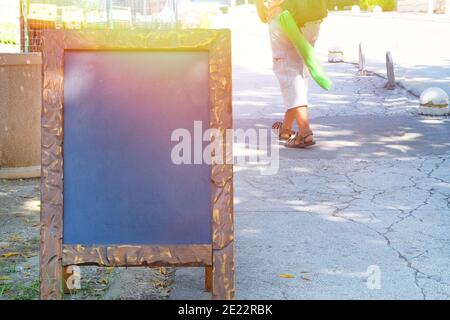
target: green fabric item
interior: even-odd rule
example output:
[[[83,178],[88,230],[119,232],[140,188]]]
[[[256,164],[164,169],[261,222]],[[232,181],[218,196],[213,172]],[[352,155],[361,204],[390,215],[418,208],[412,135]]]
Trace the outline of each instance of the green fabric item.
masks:
[[[315,55],[314,49],[301,32],[298,27],[293,17],[289,11],[285,10],[275,18],[283,32],[289,39],[293,44],[299,53],[302,57],[312,77],[316,82],[319,86],[326,90],[330,90],[332,83],[330,79],[325,72]]]

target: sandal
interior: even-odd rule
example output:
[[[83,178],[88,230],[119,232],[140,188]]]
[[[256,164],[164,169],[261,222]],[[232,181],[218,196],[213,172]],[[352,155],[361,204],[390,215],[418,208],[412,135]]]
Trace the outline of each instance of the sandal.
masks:
[[[295,132],[289,129],[284,129],[283,126],[283,122],[275,122],[272,126],[272,131],[276,134],[278,134],[280,142],[281,141],[286,141],[290,139],[294,134],[295,136]]]
[[[315,145],[316,143],[313,138],[313,131],[309,130],[302,135],[298,133],[293,137],[287,140],[285,144],[286,147],[291,148],[297,148],[301,149],[309,147]],[[312,138],[308,141],[306,140],[310,137]]]

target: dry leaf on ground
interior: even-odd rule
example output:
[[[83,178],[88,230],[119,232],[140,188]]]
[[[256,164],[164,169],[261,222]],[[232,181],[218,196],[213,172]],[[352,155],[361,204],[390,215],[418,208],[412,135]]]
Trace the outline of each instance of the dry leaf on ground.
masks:
[[[291,274],[280,274],[279,277],[282,278],[290,279],[295,278],[295,276]]]
[[[18,242],[22,240],[22,237],[19,235],[11,235],[9,238],[10,241],[14,242]]]
[[[301,279],[306,281],[310,281],[312,280],[306,277],[302,276]]]
[[[17,256],[21,254],[17,252],[8,252],[6,253],[5,253],[1,255],[0,256],[2,258],[7,258]]]

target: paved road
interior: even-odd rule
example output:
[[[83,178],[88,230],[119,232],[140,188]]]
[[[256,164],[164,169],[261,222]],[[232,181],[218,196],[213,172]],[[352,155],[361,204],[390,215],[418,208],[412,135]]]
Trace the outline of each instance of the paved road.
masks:
[[[385,80],[376,76],[360,78],[355,76],[355,66],[346,64],[324,65],[336,84],[328,94],[313,86],[311,116],[318,143],[316,147],[307,151],[292,150],[280,147],[280,167],[277,176],[263,176],[256,166],[248,165],[235,166],[235,201],[237,253],[237,298],[245,299],[450,299],[450,236],[448,232],[450,225],[450,126],[448,118],[423,118],[416,114],[418,103],[417,98],[402,89],[387,92],[382,87]],[[261,28],[255,24],[234,33],[234,115],[236,128],[267,128],[282,116],[281,101],[276,81],[271,72],[270,52],[267,39],[253,30]],[[209,298],[202,290],[202,269],[185,269],[177,271],[172,298]],[[291,274],[296,278],[281,278],[279,274]]]

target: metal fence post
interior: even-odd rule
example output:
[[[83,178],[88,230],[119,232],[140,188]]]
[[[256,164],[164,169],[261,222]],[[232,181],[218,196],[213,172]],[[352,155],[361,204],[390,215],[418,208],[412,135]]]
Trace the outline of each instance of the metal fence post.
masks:
[[[30,0],[21,0],[20,3],[20,25],[21,29],[20,33],[21,39],[21,44],[23,52],[29,52],[29,42],[28,21],[28,12]]]
[[[178,30],[180,26],[179,25],[179,21],[178,0],[174,0],[173,4],[174,8],[175,16],[175,28]]]
[[[108,27],[109,29],[113,29],[113,21],[112,4],[112,0],[106,0],[106,4],[107,20]]]

